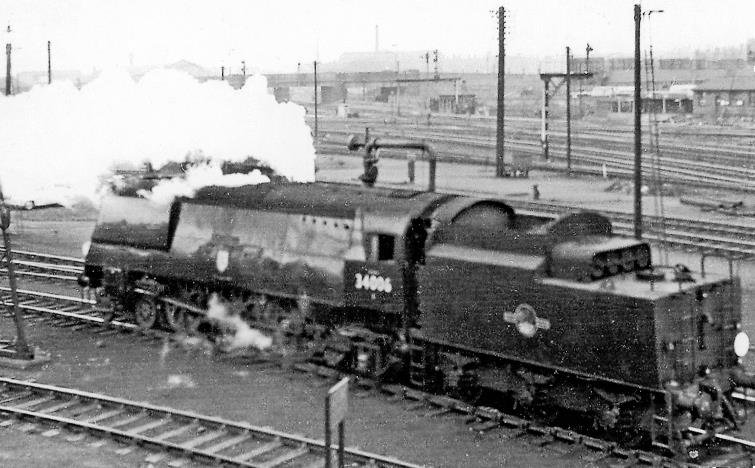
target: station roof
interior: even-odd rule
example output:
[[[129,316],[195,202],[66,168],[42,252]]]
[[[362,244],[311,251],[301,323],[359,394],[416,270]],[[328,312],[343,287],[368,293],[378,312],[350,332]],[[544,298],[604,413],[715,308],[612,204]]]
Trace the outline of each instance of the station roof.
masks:
[[[696,88],[695,92],[726,91],[755,91],[755,73],[752,69],[738,70],[733,76],[723,76],[707,80],[702,83]]]

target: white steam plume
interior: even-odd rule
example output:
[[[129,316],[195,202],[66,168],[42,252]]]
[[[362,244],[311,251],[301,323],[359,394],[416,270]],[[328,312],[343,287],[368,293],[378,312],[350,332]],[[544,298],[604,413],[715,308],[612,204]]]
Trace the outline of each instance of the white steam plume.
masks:
[[[212,185],[220,185],[230,187],[235,187],[245,185],[255,185],[261,183],[270,182],[269,178],[256,169],[248,174],[223,174],[221,168],[216,164],[211,163],[190,167],[186,172],[184,177],[164,180],[150,190],[139,193],[157,204],[165,205],[172,202],[175,197],[183,196],[190,197],[200,188]]]
[[[230,339],[227,346],[227,350],[253,347],[262,350],[269,348],[272,344],[272,338],[265,335],[255,329],[252,329],[239,315],[231,315],[223,302],[218,298],[217,294],[212,294],[208,302],[208,308],[207,317],[218,321],[224,325],[236,331]]]
[[[37,86],[28,92],[0,99],[0,128],[4,129],[0,143],[0,175],[7,195],[20,198],[27,192],[61,185],[70,186],[77,194],[90,197],[96,192],[100,177],[116,164],[130,163],[136,167],[147,161],[157,168],[169,161],[183,161],[187,154],[201,153],[216,161],[242,161],[251,156],[267,164],[279,174],[296,181],[314,181],[314,150],[310,130],[304,122],[304,108],[294,104],[280,104],[268,93],[265,77],[250,76],[241,90],[234,90],[225,82],[216,80],[200,83],[185,73],[171,70],[157,70],[148,73],[135,83],[125,71],[107,71],[78,91],[70,82],[56,82],[51,85]]]

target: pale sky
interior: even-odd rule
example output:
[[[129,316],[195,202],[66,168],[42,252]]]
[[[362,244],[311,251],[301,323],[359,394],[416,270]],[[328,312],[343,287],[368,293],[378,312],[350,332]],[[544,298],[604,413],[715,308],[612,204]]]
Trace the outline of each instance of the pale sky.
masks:
[[[0,0],[0,18],[6,43],[5,25],[11,23],[15,71],[46,69],[46,42],[53,41],[53,68],[85,70],[128,65],[131,56],[136,65],[166,64],[185,59],[212,69],[224,65],[238,68],[244,59],[250,71],[294,71],[297,62],[334,61],[342,52],[375,50],[375,25],[379,25],[380,49],[385,50],[439,50],[446,55],[496,55],[496,20],[491,12],[503,5],[507,10],[507,54],[540,57],[563,56],[564,46],[571,46],[579,57],[589,41],[596,56],[621,54],[629,56],[633,50],[633,0],[383,0],[379,1],[335,0],[106,0]],[[647,0],[642,2],[643,10],[662,9],[664,13],[651,15],[652,40],[658,57],[679,49],[737,46],[755,35],[755,0],[725,0],[713,1],[687,0]]]

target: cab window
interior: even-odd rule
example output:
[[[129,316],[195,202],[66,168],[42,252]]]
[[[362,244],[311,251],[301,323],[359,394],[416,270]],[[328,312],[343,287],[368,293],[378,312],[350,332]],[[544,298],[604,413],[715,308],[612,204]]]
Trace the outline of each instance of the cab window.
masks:
[[[394,259],[395,247],[395,236],[384,234],[373,234],[369,236],[370,241],[369,244],[369,253],[368,257],[370,261],[386,261]]]

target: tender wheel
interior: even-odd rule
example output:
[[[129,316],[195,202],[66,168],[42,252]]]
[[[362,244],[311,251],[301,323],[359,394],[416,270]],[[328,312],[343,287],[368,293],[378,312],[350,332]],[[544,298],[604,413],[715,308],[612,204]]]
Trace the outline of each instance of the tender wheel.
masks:
[[[158,314],[157,306],[154,301],[146,299],[140,299],[137,303],[134,310],[135,319],[139,327],[143,329],[148,329],[153,328],[157,320]]]
[[[164,303],[162,311],[165,322],[173,331],[182,331],[185,326],[184,309],[174,304],[170,303]]]

